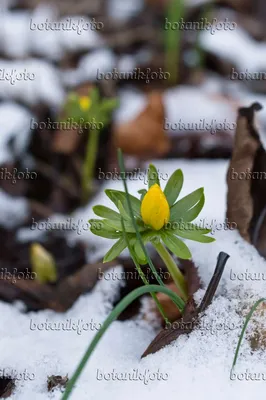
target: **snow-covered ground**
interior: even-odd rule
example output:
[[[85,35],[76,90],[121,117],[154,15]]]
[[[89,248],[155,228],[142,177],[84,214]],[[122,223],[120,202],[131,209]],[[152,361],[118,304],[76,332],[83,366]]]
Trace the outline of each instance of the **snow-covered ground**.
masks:
[[[200,329],[196,330],[188,336],[181,337],[170,345],[157,353],[141,360],[140,356],[158,332],[148,322],[142,321],[138,318],[134,321],[114,322],[101,341],[93,354],[76,386],[71,398],[81,400],[108,399],[123,400],[143,399],[154,400],[165,398],[195,398],[203,400],[214,397],[218,400],[235,399],[237,395],[243,399],[259,399],[264,397],[263,375],[266,371],[265,357],[259,352],[251,354],[248,340],[244,340],[235,372],[230,380],[230,370],[238,339],[244,319],[242,311],[245,315],[255,301],[264,295],[265,281],[242,280],[242,272],[264,272],[266,264],[253,247],[245,242],[236,231],[222,230],[218,227],[214,235],[217,240],[213,244],[188,243],[204,287],[196,293],[195,300],[199,302],[210,279],[216,263],[217,254],[221,251],[227,252],[230,256],[214,301],[207,311]],[[121,282],[102,279],[91,293],[82,296],[66,314],[59,314],[52,311],[24,314],[20,312],[21,305],[13,306],[0,302],[0,310],[2,317],[0,328],[1,340],[0,344],[1,368],[13,368],[18,373],[27,371],[32,379],[18,381],[16,392],[10,399],[15,400],[38,400],[51,398],[46,390],[46,377],[50,375],[72,375],[87,346],[108,314]],[[176,160],[172,162],[154,162],[161,174],[170,173],[177,168],[182,168],[185,178],[184,188],[181,197],[199,186],[205,186],[206,204],[199,218],[224,222],[226,193],[225,176],[228,162],[220,161],[205,161],[193,162]],[[41,323],[67,323],[72,325],[72,330],[58,330],[45,329]],[[87,231],[86,236],[90,242],[94,241],[101,251],[110,246],[111,242],[91,235]],[[129,181],[130,192],[133,194],[144,185],[138,181]],[[107,197],[101,192],[93,204],[108,204]],[[241,379],[248,372],[261,377],[258,381]],[[108,186],[116,189],[121,187],[121,182],[111,181]],[[92,215],[91,206],[83,212],[83,216],[89,219]],[[52,398],[60,400],[61,393],[57,390]]]

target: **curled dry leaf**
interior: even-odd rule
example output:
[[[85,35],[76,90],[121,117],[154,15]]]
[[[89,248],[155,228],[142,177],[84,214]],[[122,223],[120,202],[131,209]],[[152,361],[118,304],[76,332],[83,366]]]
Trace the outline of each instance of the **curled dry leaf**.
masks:
[[[262,256],[266,257],[266,250],[265,246],[266,240],[266,222],[265,218],[266,212],[265,201],[264,196],[266,188],[266,154],[262,144],[257,130],[254,125],[254,112],[261,110],[262,106],[258,103],[254,103],[249,108],[240,108],[237,123],[234,147],[231,160],[227,174],[227,183],[228,187],[227,202],[227,217],[230,222],[236,223],[240,234],[243,238],[255,246]]]
[[[114,127],[114,141],[115,147],[120,147],[125,154],[143,157],[158,157],[162,156],[168,152],[170,147],[169,139],[164,130],[164,110],[162,94],[158,92],[152,92],[148,97],[148,103],[145,109],[133,120],[121,124]]]

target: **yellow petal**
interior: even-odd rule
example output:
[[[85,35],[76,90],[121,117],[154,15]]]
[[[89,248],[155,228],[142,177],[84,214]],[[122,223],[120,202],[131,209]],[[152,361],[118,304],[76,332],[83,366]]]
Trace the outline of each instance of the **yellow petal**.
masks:
[[[159,230],[169,221],[170,215],[170,208],[166,198],[163,192],[158,184],[153,184],[144,197],[141,206],[141,215],[143,220],[145,224],[151,226],[154,230]]]
[[[91,105],[91,99],[89,97],[85,96],[81,96],[79,99],[79,103],[82,110],[85,111],[89,109]]]

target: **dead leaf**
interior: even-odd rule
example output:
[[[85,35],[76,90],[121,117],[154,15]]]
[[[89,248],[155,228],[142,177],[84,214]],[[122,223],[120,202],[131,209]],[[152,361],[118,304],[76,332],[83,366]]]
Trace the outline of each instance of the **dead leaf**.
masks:
[[[164,130],[164,109],[162,95],[160,92],[152,92],[148,97],[148,103],[144,110],[133,120],[114,126],[114,141],[115,147],[119,147],[126,154],[142,157],[158,157],[162,156],[168,152],[170,146],[170,142],[168,137]]]
[[[238,118],[233,152],[227,175],[228,194],[227,195],[227,217],[229,222],[237,224],[237,227],[241,236],[256,247],[260,254],[266,256],[265,247],[266,233],[265,212],[266,214],[264,195],[266,188],[266,154],[262,144],[257,130],[254,125],[254,112],[263,109],[259,103],[255,103],[247,108],[240,108]]]

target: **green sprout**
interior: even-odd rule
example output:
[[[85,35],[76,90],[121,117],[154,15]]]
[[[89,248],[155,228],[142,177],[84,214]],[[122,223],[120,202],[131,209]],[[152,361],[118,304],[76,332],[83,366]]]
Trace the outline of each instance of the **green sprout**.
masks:
[[[84,204],[88,200],[89,196],[93,189],[93,179],[99,144],[99,136],[100,132],[108,123],[111,117],[113,110],[118,106],[118,100],[115,98],[101,100],[99,92],[97,88],[94,88],[88,92],[88,96],[79,96],[74,92],[69,95],[65,108],[66,119],[70,117],[76,123],[82,128],[86,129],[87,124],[90,123],[90,132],[86,148],[85,157],[82,174],[82,195]]]
[[[179,66],[181,50],[181,32],[179,29],[176,31],[171,28],[174,23],[180,21],[181,17],[185,14],[185,0],[170,0],[167,10],[167,21],[170,24],[170,29],[166,30],[165,35],[165,40],[166,62],[166,69],[170,74],[170,80],[172,84],[176,84],[178,80],[179,70]]]
[[[233,363],[231,369],[230,376],[232,376],[233,371],[237,361],[241,345],[242,341],[243,341],[244,335],[251,318],[256,310],[260,304],[266,301],[266,299],[265,298],[261,298],[253,305],[250,311],[246,317],[246,319],[241,331],[234,357]]]

